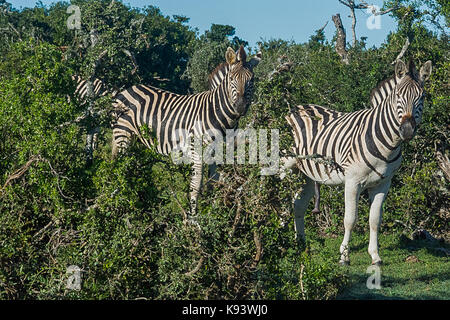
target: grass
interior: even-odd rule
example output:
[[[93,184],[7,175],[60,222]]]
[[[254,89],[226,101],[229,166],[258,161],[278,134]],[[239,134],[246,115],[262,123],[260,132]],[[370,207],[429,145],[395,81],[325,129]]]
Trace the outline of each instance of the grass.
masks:
[[[450,264],[449,257],[440,248],[450,248],[445,244],[437,241],[433,242],[422,240],[410,240],[400,234],[380,234],[380,255],[384,262],[381,268],[381,289],[368,289],[366,284],[367,280],[373,273],[366,273],[367,269],[371,262],[370,257],[367,252],[368,240],[368,234],[355,234],[350,243],[350,253],[351,265],[346,267],[338,266],[339,248],[342,237],[313,240],[311,244],[311,250],[314,255],[323,256],[336,256],[336,267],[342,268],[348,277],[348,286],[338,295],[337,299],[418,299],[450,300]]]

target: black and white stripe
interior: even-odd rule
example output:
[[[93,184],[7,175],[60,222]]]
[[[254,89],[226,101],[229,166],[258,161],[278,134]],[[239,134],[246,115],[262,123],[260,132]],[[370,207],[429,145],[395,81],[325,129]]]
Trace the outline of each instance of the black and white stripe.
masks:
[[[89,94],[89,87],[91,84],[94,97],[99,97],[107,95],[109,92],[104,83],[99,79],[94,79],[90,84],[90,81],[85,79],[78,75],[72,75],[72,80],[76,82],[76,88],[74,94],[82,101],[86,101]]]
[[[247,62],[245,51],[242,46],[237,53],[229,47],[225,55],[227,63],[218,67],[210,77],[211,90],[191,95],[180,95],[150,86],[138,85],[123,91],[117,95],[115,105],[117,109],[124,110],[113,127],[113,155],[128,145],[131,136],[135,135],[148,147],[156,146],[156,150],[161,154],[168,155],[182,144],[189,140],[190,156],[193,163],[193,175],[191,179],[191,214],[196,215],[197,200],[201,185],[202,175],[202,155],[195,152],[192,141],[192,136],[199,137],[206,143],[213,139],[209,133],[214,132],[225,134],[226,130],[235,128],[240,117],[246,113],[253,85],[253,67],[259,62],[259,58],[254,58]],[[151,138],[143,132],[143,127],[147,127],[153,133]],[[189,138],[181,134],[188,131]],[[216,79],[222,79],[221,83]]]
[[[348,244],[351,230],[356,220],[358,199],[361,192],[367,188],[372,203],[370,213],[370,228],[371,232],[369,248],[373,263],[378,263],[382,260],[378,257],[377,232],[381,219],[381,207],[390,184],[391,178],[400,165],[402,142],[411,140],[421,119],[424,98],[423,83],[431,72],[431,62],[427,62],[418,74],[413,63],[408,67],[400,60],[395,66],[395,76],[381,83],[371,94],[372,108],[349,113],[338,112],[318,105],[299,105],[286,119],[292,127],[295,143],[294,152],[298,157],[296,162],[299,168],[308,178],[300,198],[295,201],[295,214],[297,234],[304,237],[303,217],[309,201],[314,193],[314,182],[332,185],[345,184],[345,231],[344,240],[341,246],[341,263],[348,263]]]

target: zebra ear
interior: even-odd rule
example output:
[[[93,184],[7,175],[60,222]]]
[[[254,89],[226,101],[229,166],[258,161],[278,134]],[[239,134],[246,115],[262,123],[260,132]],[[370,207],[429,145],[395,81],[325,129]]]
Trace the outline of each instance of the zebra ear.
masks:
[[[395,65],[395,74],[396,78],[400,80],[401,79],[407,74],[408,70],[404,62],[400,60],[398,60]]]
[[[226,61],[229,65],[236,63],[236,58],[237,60],[236,53],[234,51],[231,47],[228,47],[225,55]]]
[[[244,63],[246,62],[246,58],[247,56],[245,51],[243,45],[241,45],[237,53],[237,59],[238,61],[242,61]]]
[[[432,63],[429,59],[421,68],[419,74],[419,79],[423,87],[424,82],[429,79],[430,76],[432,71]]]

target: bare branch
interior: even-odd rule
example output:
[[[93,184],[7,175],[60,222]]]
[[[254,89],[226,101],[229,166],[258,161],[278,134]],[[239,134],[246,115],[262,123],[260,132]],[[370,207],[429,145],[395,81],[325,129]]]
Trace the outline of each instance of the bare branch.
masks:
[[[350,14],[352,19],[352,24],[351,28],[352,32],[352,46],[355,47],[356,45],[357,40],[356,37],[356,19],[355,8],[353,7],[350,8],[351,12]]]
[[[263,250],[261,242],[261,237],[255,229],[254,232],[253,236],[256,249],[256,251],[254,259],[253,258],[252,268],[256,268],[260,261],[262,256],[262,252]]]
[[[204,257],[202,256],[201,256],[197,264],[194,268],[194,269],[190,271],[185,273],[184,275],[187,276],[191,276],[195,274],[195,273],[199,271],[204,261]]]
[[[399,6],[393,7],[383,11],[379,11],[377,12],[376,8],[373,4],[371,5],[364,1],[361,1],[361,2],[356,9],[366,9],[370,8],[372,12],[372,14],[376,16],[381,15],[383,15],[398,9],[400,8]]]
[[[347,1],[339,0],[339,2],[348,7],[351,8],[351,4],[352,6],[351,2],[353,1]],[[353,4],[354,6],[354,3]]]
[[[306,300],[305,292],[303,284],[303,277],[304,269],[304,265],[302,262],[300,269],[300,274],[299,279],[300,287],[302,295],[303,300]]]
[[[3,186],[0,190],[0,195],[1,195],[7,186],[13,181],[23,176],[28,170],[31,166],[33,163],[41,161],[45,162],[48,164],[51,171],[52,175],[56,177],[56,185],[59,192],[63,198],[68,199],[75,201],[74,199],[70,197],[65,195],[62,191],[59,183],[60,177],[66,178],[67,180],[67,177],[62,176],[58,173],[56,171],[53,167],[48,159],[44,158],[40,155],[35,155],[30,158],[24,165],[8,177]]]
[[[337,30],[336,49],[336,51],[341,58],[342,60],[345,64],[349,64],[348,53],[346,47],[346,35],[345,30],[343,26],[342,21],[340,17],[340,13],[332,16],[332,19],[334,23]]]
[[[8,23],[8,25],[18,36],[20,41],[22,41],[20,34],[14,26],[10,23]]]
[[[322,32],[326,27],[327,26],[329,21],[326,21],[325,25],[324,23],[324,26],[317,30],[315,31],[318,33]]]
[[[21,177],[30,167],[34,162],[43,160],[40,155],[38,155],[30,158],[24,165],[9,176],[3,186],[0,190],[0,195],[5,189],[12,181],[17,179]]]
[[[388,9],[384,11],[380,11],[372,14],[376,15],[383,15],[395,10],[397,10],[401,7],[394,7],[389,9]]]
[[[410,43],[409,38],[407,37],[401,51],[394,61],[390,64],[394,65],[398,60],[402,59],[408,48]]]
[[[354,0],[350,0],[342,1],[344,0],[339,0],[340,3],[346,6],[350,9],[350,16],[352,19],[352,30],[353,40],[352,45],[355,46],[356,44],[356,18],[355,9],[359,9],[360,5],[355,5],[355,4]],[[335,23],[336,26],[336,21],[333,20]],[[340,21],[340,17],[339,15],[339,19]],[[336,17],[338,15],[337,13]],[[341,24],[342,26],[342,21]]]
[[[354,0],[339,0],[340,3],[346,6],[350,9],[350,16],[352,19],[352,39],[353,37],[352,45],[355,46],[357,42],[356,33],[356,27],[357,19],[356,17],[355,10],[370,9],[371,9],[373,15],[377,16],[379,15],[383,15],[395,10],[399,9],[399,7],[395,7],[382,11],[377,11],[376,7],[373,4],[371,5],[364,1],[360,1],[360,3],[356,5]]]
[[[268,77],[269,81],[273,79],[274,76],[283,72],[289,71],[293,65],[293,62],[292,62],[286,58],[288,58],[287,56],[283,55],[284,56],[280,56],[277,60],[279,64],[275,67],[275,69],[271,71],[268,75]],[[287,59],[287,61],[283,61],[286,60]]]

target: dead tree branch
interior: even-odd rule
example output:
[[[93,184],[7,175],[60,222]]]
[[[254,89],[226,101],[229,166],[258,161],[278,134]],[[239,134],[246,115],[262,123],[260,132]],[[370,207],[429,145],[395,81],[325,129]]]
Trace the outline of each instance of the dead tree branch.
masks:
[[[204,261],[204,257],[202,256],[201,256],[196,266],[190,271],[183,274],[186,276],[192,276],[199,271]]]
[[[31,157],[22,167],[17,170],[7,178],[3,186],[0,190],[0,194],[2,194],[5,189],[12,181],[17,179],[21,177],[30,167],[34,162],[43,160],[40,155],[36,155],[36,156]]]
[[[393,65],[398,61],[403,58],[408,48],[410,43],[409,38],[406,38],[406,39],[401,51],[394,61],[391,64]]]
[[[350,9],[350,16],[352,20],[352,44],[353,48],[355,46],[357,42],[356,33],[356,25],[357,21],[356,14],[356,10],[369,9],[371,9],[371,11],[374,16],[383,15],[395,10],[399,9],[399,7],[393,7],[383,11],[377,11],[376,7],[373,4],[371,5],[364,1],[359,1],[361,2],[356,4],[354,0],[338,0],[340,3],[346,6]]]
[[[287,56],[283,55],[284,56],[281,56],[277,59],[278,63],[278,64],[268,75],[268,80],[271,81],[274,77],[274,76],[290,70],[293,65],[293,62],[289,61]]]
[[[341,58],[342,62],[349,65],[349,61],[348,52],[346,48],[346,35],[345,30],[343,26],[342,21],[340,17],[340,13],[332,16],[332,19],[334,23],[337,30],[336,48],[335,49],[338,54]]]
[[[355,46],[357,41],[356,38],[356,18],[355,9],[360,9],[360,5],[356,5],[354,1],[355,0],[339,0],[339,2],[346,6],[350,9],[350,16],[352,19],[352,34],[353,40],[352,45]]]
[[[364,1],[361,1],[361,4],[360,4],[358,9],[368,9],[370,8],[372,13],[374,16],[383,15],[388,13],[399,9],[401,7],[396,6],[383,11],[377,11],[375,6],[373,5],[371,5]]]
[[[260,261],[261,260],[263,248],[262,249],[261,237],[255,229],[254,231],[254,235],[253,233],[255,246],[256,247],[256,251],[254,259],[253,258],[252,268],[256,268]]]
[[[7,178],[2,188],[0,188],[0,196],[4,192],[5,188],[15,180],[18,179],[24,175],[32,165],[36,162],[42,161],[47,163],[53,176],[56,177],[56,186],[60,194],[63,198],[75,201],[74,199],[68,196],[63,193],[59,182],[61,177],[67,179],[67,178],[58,173],[53,167],[48,159],[44,158],[40,155],[35,155],[30,158],[26,163]]]

